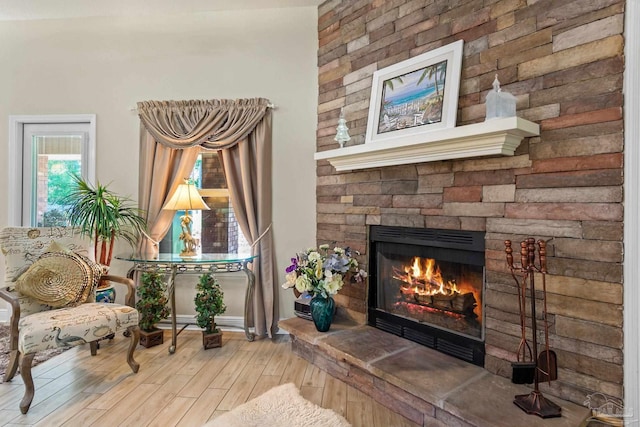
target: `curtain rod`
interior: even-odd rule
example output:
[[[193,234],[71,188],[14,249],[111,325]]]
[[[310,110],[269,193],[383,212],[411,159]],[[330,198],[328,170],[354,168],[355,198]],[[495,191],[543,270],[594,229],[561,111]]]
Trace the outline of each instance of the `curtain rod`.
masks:
[[[271,103],[268,103],[267,106],[267,108],[275,109],[277,108],[275,104]],[[133,107],[129,109],[129,111],[138,113],[138,109],[135,107]]]

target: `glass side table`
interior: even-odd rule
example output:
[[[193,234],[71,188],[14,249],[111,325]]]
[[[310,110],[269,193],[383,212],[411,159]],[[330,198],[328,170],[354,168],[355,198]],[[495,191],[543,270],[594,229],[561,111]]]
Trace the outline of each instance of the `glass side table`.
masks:
[[[249,317],[252,313],[255,277],[252,271],[248,268],[248,264],[253,262],[258,255],[225,253],[217,254],[200,254],[194,257],[182,258],[177,254],[164,253],[156,254],[133,254],[127,254],[115,255],[116,259],[133,262],[135,264],[128,270],[127,277],[132,278],[135,271],[163,271],[168,275],[167,286],[171,311],[172,342],[168,352],[171,354],[175,353],[177,346],[177,335],[189,325],[184,325],[181,330],[177,332],[177,325],[175,305],[175,279],[177,274],[196,274],[238,272],[243,271],[247,277],[247,285],[244,306],[244,330],[248,341],[253,341],[255,336],[249,329]]]

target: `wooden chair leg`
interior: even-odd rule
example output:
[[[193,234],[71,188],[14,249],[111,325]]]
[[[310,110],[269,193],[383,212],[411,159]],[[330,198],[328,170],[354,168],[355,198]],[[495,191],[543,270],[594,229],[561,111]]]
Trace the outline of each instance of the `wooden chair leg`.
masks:
[[[25,392],[21,402],[19,406],[22,414],[26,414],[32,402],[34,395],[34,384],[31,372],[32,365],[33,359],[36,353],[29,353],[31,354],[22,355],[20,362],[20,373],[25,386]]]
[[[131,368],[134,373],[137,373],[139,369],[139,365],[134,359],[133,355],[136,347],[137,347],[139,340],[140,330],[138,325],[134,325],[136,326],[131,326],[126,329],[130,334],[130,343],[127,356],[127,362]]]
[[[90,349],[92,357],[97,355],[97,351],[99,347],[99,345],[98,341],[92,341],[88,344],[90,344]]]
[[[10,382],[15,375],[17,371],[19,358],[19,354],[18,350],[11,350],[9,354],[9,361],[5,373],[3,382]]]

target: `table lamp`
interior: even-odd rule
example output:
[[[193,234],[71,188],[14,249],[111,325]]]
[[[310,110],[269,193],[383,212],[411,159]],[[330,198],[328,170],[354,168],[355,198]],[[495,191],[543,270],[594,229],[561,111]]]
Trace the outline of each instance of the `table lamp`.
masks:
[[[191,234],[191,227],[193,220],[189,213],[190,210],[208,210],[210,209],[203,200],[194,184],[188,180],[185,180],[185,183],[179,185],[167,203],[163,206],[162,210],[184,210],[185,214],[181,218],[181,231],[179,239],[183,241],[183,249],[179,257],[193,257],[197,255],[196,249],[199,243]]]

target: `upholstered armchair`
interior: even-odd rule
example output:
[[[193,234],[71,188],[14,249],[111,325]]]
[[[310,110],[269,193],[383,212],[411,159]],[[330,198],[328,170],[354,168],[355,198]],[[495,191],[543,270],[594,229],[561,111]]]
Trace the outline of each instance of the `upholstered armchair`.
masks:
[[[27,413],[35,393],[31,370],[32,362],[36,352],[57,347],[65,347],[89,343],[92,356],[97,354],[98,341],[124,330],[131,339],[126,359],[135,374],[140,367],[132,356],[139,340],[138,313],[134,306],[135,297],[133,281],[128,278],[102,274],[103,270],[91,260],[90,243],[81,237],[71,228],[60,227],[42,228],[8,227],[0,231],[0,249],[5,259],[5,282],[0,288],[0,298],[8,302],[12,311],[10,323],[10,360],[3,381],[10,381],[15,375],[19,366],[21,375],[25,385],[25,393],[20,404],[21,413]],[[96,287],[101,278],[127,287],[126,305],[94,302]]]

